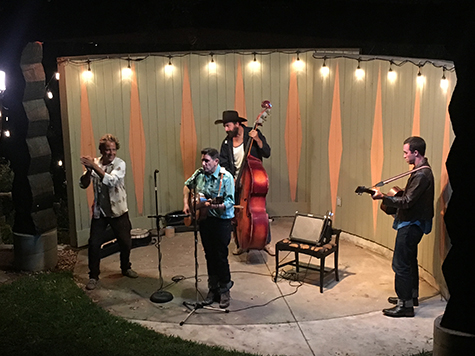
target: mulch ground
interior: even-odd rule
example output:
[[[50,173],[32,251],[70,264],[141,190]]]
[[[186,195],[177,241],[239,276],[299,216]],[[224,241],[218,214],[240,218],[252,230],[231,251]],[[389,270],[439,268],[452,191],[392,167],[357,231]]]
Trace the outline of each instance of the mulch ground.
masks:
[[[9,283],[23,276],[34,274],[38,272],[16,271],[13,266],[14,262],[14,253],[13,248],[0,248],[0,284],[5,283]],[[80,249],[73,248],[67,245],[60,245],[58,248],[58,261],[56,266],[52,271],[73,271],[77,260],[77,255]]]

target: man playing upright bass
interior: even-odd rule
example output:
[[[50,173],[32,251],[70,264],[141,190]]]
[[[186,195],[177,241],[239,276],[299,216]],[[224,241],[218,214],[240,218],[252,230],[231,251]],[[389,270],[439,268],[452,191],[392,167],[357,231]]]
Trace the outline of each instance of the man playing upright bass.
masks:
[[[243,164],[248,147],[246,146],[249,141],[252,146],[249,154],[261,160],[270,157],[271,149],[264,135],[258,130],[253,129],[243,125],[247,120],[239,116],[237,111],[229,110],[223,112],[222,119],[215,121],[215,124],[223,124],[223,125],[228,136],[222,142],[220,150],[220,164],[233,175],[235,179],[238,177]],[[272,256],[276,255],[270,243],[271,241],[270,228],[269,232],[264,250]],[[247,252],[238,246],[238,242],[236,238],[236,250],[233,251],[233,254],[238,255]],[[238,203],[238,197],[236,197],[236,203]],[[237,187],[239,182],[235,182]]]

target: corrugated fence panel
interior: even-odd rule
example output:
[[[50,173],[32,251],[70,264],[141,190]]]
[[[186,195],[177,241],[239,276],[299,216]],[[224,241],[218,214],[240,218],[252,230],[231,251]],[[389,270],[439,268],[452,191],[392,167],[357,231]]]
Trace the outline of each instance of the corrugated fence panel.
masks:
[[[379,75],[381,100],[383,161],[381,179],[385,179],[409,169],[402,156],[402,143],[413,131],[415,118],[420,118],[420,134],[428,143],[427,155],[436,179],[436,218],[433,232],[422,240],[420,247],[420,265],[438,277],[441,263],[440,242],[440,177],[445,158],[442,151],[447,97],[439,85],[443,70],[427,64],[420,69],[426,79],[423,89],[418,89],[416,82],[418,67],[408,63],[391,67],[398,75],[393,83],[387,77],[390,62],[381,60],[361,61],[360,66],[366,72],[362,81],[355,78],[356,60],[346,58],[330,58],[325,61],[330,73],[325,78],[319,71],[324,60],[313,58],[313,51],[298,54],[303,67],[296,72],[298,98],[302,131],[302,141],[295,202],[291,196],[285,138],[290,80],[296,53],[275,52],[256,56],[259,67],[252,67],[253,56],[236,53],[214,55],[215,70],[209,67],[211,55],[202,53],[177,55],[172,58],[172,72],[167,71],[169,58],[165,55],[133,57],[132,67],[136,76],[146,145],[143,214],[138,213],[129,149],[129,134],[131,83],[122,77],[121,70],[128,65],[126,59],[91,59],[92,80],[86,84],[95,141],[108,132],[119,137],[121,144],[118,154],[128,165],[127,179],[129,210],[134,227],[154,228],[154,221],[146,216],[155,214],[154,174],[158,170],[158,188],[159,214],[182,209],[182,187],[185,179],[180,140],[184,78],[187,70],[197,139],[195,167],[200,165],[200,150],[205,147],[219,147],[225,136],[224,126],[214,124],[224,110],[234,109],[237,72],[240,63],[243,81],[245,106],[248,124],[252,125],[261,109],[262,100],[270,100],[273,106],[269,120],[260,128],[272,148],[271,158],[263,160],[271,183],[266,205],[271,216],[292,215],[296,210],[322,214],[333,206],[330,192],[329,149],[330,122],[333,111],[336,70],[339,76],[342,147],[337,196],[342,204],[335,209],[335,226],[392,249],[395,235],[391,227],[392,218],[378,210],[375,225],[373,219],[373,201],[368,195],[358,196],[353,192],[358,185],[372,186],[371,155]],[[87,243],[90,218],[86,195],[77,184],[83,169],[79,162],[81,131],[81,72],[87,68],[85,60],[68,58],[58,63],[65,75],[62,101],[65,144],[70,155],[66,160],[69,195],[73,202],[70,207],[79,246]],[[449,82],[449,96],[455,85],[456,73],[446,71]],[[404,187],[407,178],[392,183]]]

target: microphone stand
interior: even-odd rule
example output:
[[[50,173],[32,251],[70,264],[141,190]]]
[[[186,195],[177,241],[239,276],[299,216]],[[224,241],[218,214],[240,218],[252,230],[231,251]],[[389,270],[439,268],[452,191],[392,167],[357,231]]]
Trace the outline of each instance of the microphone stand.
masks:
[[[148,218],[156,218],[157,240],[155,244],[158,252],[158,266],[160,286],[159,286],[158,290],[151,295],[150,300],[155,303],[165,303],[170,301],[173,299],[173,295],[169,291],[162,290],[163,286],[163,281],[161,265],[162,253],[161,255],[160,243],[161,239],[160,234],[160,219],[165,216],[158,214],[158,198],[157,179],[157,175],[159,172],[157,168],[154,173],[155,193],[155,209],[156,215],[148,216]]]
[[[202,172],[198,173],[194,178],[192,192],[193,201],[192,203],[193,207],[192,211],[192,215],[194,231],[194,248],[195,270],[195,282],[196,302],[190,302],[184,301],[183,305],[191,311],[187,315],[184,320],[183,320],[178,324],[182,327],[188,319],[199,309],[204,309],[224,312],[229,314],[229,310],[220,308],[213,307],[203,304],[203,301],[200,302],[199,299],[200,293],[198,287],[198,266],[199,268],[197,250],[198,252],[198,220],[196,214],[197,208],[196,179]]]

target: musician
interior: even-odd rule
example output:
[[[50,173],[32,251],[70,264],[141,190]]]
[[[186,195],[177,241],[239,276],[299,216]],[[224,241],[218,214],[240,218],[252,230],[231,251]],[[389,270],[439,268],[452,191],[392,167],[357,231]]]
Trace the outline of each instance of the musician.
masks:
[[[184,200],[184,212],[190,215],[190,192],[195,188],[197,193],[202,193],[207,200],[202,204],[207,208],[206,218],[199,221],[199,229],[207,263],[209,293],[202,304],[209,305],[215,301],[219,302],[220,308],[227,308],[230,303],[230,289],[233,285],[228,259],[228,248],[231,238],[231,220],[234,216],[234,181],[232,175],[223,167],[219,163],[219,152],[213,148],[206,148],[201,151],[202,168],[198,169],[186,182],[183,190]],[[224,199],[222,203],[217,203],[212,200],[219,196]]]
[[[270,157],[271,149],[264,136],[259,130],[254,130],[242,124],[248,120],[238,116],[237,111],[229,110],[222,113],[222,120],[216,120],[214,124],[223,124],[223,125],[228,136],[222,142],[220,150],[220,164],[233,175],[235,179],[238,177],[244,158],[245,153],[248,147],[246,145],[249,141],[249,137],[252,138],[250,154],[260,160]],[[264,250],[272,256],[276,255],[274,249],[270,243],[271,241],[270,227],[269,232]],[[236,248],[232,253],[238,255],[247,252],[243,249],[239,248],[237,238],[236,241]],[[236,203],[239,199],[236,196]]]
[[[95,289],[99,280],[100,268],[100,252],[106,227],[110,225],[117,239],[120,250],[120,266],[123,275],[132,278],[137,278],[138,274],[131,269],[130,254],[132,244],[131,239],[131,223],[129,219],[126,194],[124,181],[126,170],[126,165],[124,161],[116,156],[119,146],[119,140],[111,134],[105,134],[99,141],[100,158],[93,158],[89,156],[83,156],[79,159],[86,169],[80,180],[80,187],[86,189],[92,181],[94,191],[93,216],[91,222],[88,253],[89,279],[85,289],[91,290]]]
[[[419,279],[417,255],[417,248],[423,234],[428,234],[432,228],[432,219],[434,215],[434,179],[432,171],[425,155],[426,143],[421,137],[413,136],[406,139],[403,146],[404,158],[408,164],[414,165],[414,170],[421,167],[427,167],[418,170],[410,175],[402,196],[388,196],[382,193],[378,189],[374,189],[375,193],[371,198],[376,199],[381,199],[386,206],[398,208],[392,228],[397,230],[392,266],[395,276],[395,290],[398,297],[389,297],[388,302],[397,306],[383,310],[384,315],[391,317],[414,317],[414,307],[419,305]]]

